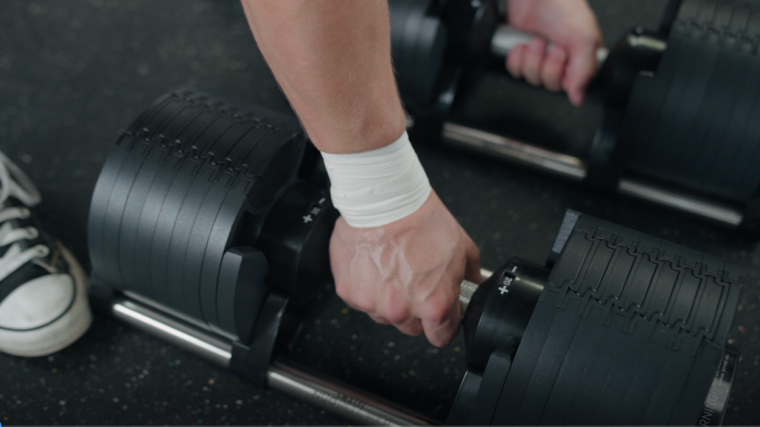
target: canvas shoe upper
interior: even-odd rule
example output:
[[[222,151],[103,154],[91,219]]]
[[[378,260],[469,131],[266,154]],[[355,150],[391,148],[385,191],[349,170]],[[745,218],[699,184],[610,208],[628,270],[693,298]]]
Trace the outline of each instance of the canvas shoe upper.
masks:
[[[41,198],[34,184],[21,170],[0,151],[0,352],[21,356],[40,356],[53,353],[71,344],[87,330],[93,319],[87,301],[87,278],[76,260],[66,248],[43,232],[29,208],[40,202]]]

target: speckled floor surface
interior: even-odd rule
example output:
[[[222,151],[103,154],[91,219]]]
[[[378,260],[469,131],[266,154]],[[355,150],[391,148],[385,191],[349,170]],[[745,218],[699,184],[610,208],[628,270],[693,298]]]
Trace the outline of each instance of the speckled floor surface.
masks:
[[[0,145],[36,180],[45,200],[38,210],[45,227],[68,245],[87,265],[85,230],[90,197],[101,167],[117,136],[146,105],[169,88],[189,84],[279,109],[288,108],[252,40],[237,1],[70,0],[0,1]],[[107,318],[99,317],[89,332],[70,348],[47,358],[24,359],[0,355],[0,424],[34,424],[343,424],[342,420],[280,394],[255,387],[183,351]],[[760,424],[760,324],[758,320],[760,255],[757,245],[733,233],[663,209],[585,190],[577,186],[483,158],[421,144],[417,150],[437,192],[482,250],[484,266],[495,267],[515,255],[542,263],[566,208],[572,208],[696,248],[747,267],[750,275],[730,338],[742,353],[726,424]],[[434,349],[421,338],[406,338],[388,327],[375,326],[364,316],[348,309],[333,297],[309,320],[294,357],[305,363],[443,420],[464,370],[462,339],[443,349]],[[507,80],[493,87],[481,108],[515,110],[570,140],[581,140],[591,134],[599,113],[591,106],[579,110],[569,109],[561,97],[516,87]],[[591,3],[598,14],[608,43],[634,24],[656,29],[665,0],[596,0]]]

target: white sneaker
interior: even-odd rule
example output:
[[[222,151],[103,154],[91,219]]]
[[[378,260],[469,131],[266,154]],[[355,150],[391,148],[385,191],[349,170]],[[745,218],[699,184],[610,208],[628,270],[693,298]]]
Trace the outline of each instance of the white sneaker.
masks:
[[[48,355],[68,346],[84,334],[92,322],[92,318],[87,299],[87,276],[71,253],[58,242],[41,232],[37,221],[29,209],[41,200],[39,192],[29,177],[0,151],[0,352],[27,357]]]

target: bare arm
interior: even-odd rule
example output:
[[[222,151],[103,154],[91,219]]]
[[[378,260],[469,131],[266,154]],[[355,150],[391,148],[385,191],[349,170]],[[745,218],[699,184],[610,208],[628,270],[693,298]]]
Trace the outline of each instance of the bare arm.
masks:
[[[242,0],[248,20],[260,49],[312,141],[324,153],[359,153],[383,147],[396,141],[405,132],[405,117],[398,94],[391,64],[389,17],[386,0],[306,0],[268,1]],[[413,214],[383,225],[363,228],[351,227],[342,216],[337,221],[330,241],[330,260],[337,293],[351,306],[367,313],[377,322],[392,324],[406,334],[418,335],[424,332],[431,343],[439,346],[447,344],[455,335],[459,327],[459,307],[457,301],[461,279],[480,281],[478,249],[433,191]]]
[[[361,152],[384,146],[396,140],[405,129],[405,117],[398,94],[391,64],[390,37],[387,2],[383,0],[310,0],[266,1],[244,0],[242,4],[255,38],[261,51],[311,139],[320,151],[331,153]]]

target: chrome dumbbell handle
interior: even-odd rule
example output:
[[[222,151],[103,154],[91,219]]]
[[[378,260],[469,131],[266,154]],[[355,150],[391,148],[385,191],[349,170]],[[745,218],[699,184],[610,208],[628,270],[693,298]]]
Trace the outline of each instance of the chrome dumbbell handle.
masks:
[[[478,288],[479,285],[467,280],[463,280],[461,284],[459,297],[460,311],[462,318],[463,318],[467,308],[468,307],[473,295]],[[492,271],[485,269],[481,269],[481,276],[485,279],[491,276],[493,273]]]
[[[492,37],[491,44],[491,52],[494,56],[505,58],[508,54],[515,46],[523,44],[528,44],[532,38],[536,37],[535,35],[519,30],[511,26],[505,24],[499,26]],[[596,51],[597,66],[602,66],[608,55],[608,48],[601,47]],[[552,44],[547,44],[548,49]]]

